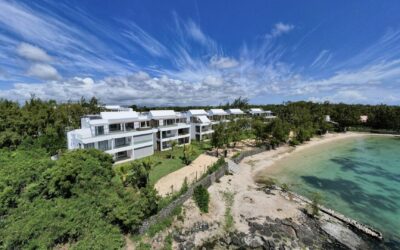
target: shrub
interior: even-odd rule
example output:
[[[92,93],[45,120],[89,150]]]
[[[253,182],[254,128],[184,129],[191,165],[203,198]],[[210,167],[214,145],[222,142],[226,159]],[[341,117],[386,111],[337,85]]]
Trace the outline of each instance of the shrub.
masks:
[[[316,192],[312,194],[312,200],[311,198],[312,204],[311,202],[309,209],[312,211],[309,211],[311,215],[316,216],[320,215],[319,214],[319,205],[322,198],[320,194],[317,192]]]
[[[201,212],[206,213],[208,213],[208,209],[209,201],[210,200],[208,190],[201,185],[198,185],[194,190],[193,199],[194,197],[195,202],[199,208]]]

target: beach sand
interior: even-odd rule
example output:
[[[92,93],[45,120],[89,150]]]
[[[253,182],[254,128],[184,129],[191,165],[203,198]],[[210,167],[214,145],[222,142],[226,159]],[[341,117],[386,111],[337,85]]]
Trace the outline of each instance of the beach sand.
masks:
[[[265,169],[272,166],[277,161],[287,156],[294,151],[298,152],[308,148],[342,139],[366,136],[370,134],[356,133],[349,133],[339,134],[328,134],[318,138],[314,138],[310,141],[295,148],[287,146],[282,146],[275,150],[268,151],[246,158],[239,164],[240,168],[238,173],[222,177],[219,183],[216,183],[209,187],[210,199],[210,206],[208,214],[201,214],[199,210],[194,203],[193,200],[189,200],[184,204],[185,220],[179,227],[189,230],[199,223],[206,222],[214,226],[210,227],[207,231],[194,234],[194,244],[199,245],[211,237],[217,237],[224,234],[224,217],[226,206],[226,202],[223,195],[224,192],[229,192],[234,194],[234,201],[231,210],[233,217],[236,230],[247,233],[249,229],[248,224],[245,219],[268,216],[273,219],[277,218],[282,219],[289,218],[296,222],[303,214],[299,209],[305,207],[296,202],[291,201],[280,195],[278,191],[272,191],[272,195],[267,195],[264,191],[259,189],[259,185],[255,182],[255,176],[258,176]]]

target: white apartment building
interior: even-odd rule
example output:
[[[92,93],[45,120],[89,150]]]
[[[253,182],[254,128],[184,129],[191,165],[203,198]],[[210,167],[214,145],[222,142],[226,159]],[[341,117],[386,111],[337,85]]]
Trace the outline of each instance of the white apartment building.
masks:
[[[127,108],[122,108],[118,106],[107,106],[114,112],[102,112],[98,115],[88,115],[81,118],[81,128],[67,132],[68,145],[68,149],[73,149],[96,148],[112,155],[116,162],[122,162],[135,159],[139,159],[153,154],[155,150],[164,151],[172,148],[172,145],[175,140],[177,146],[181,145],[190,144],[192,140],[203,140],[210,139],[213,132],[213,125],[241,117],[245,117],[245,113],[239,109],[229,109],[225,111],[221,109],[211,109],[207,111],[200,109],[196,109],[190,110],[184,113],[171,110],[154,110],[144,113],[139,113]],[[253,116],[259,116],[267,118],[274,118],[272,112],[254,108],[248,112]]]
[[[228,109],[227,111],[226,109],[227,114],[228,114],[230,119],[234,119],[246,117],[244,116],[246,115],[242,110],[238,109]]]
[[[249,112],[252,116],[257,117],[263,117],[267,119],[272,119],[276,117],[271,111],[265,111],[260,108],[251,108]]]
[[[156,136],[155,135],[156,140],[155,149],[162,151],[171,149],[173,140],[179,145],[190,144],[191,141],[190,130],[191,125],[188,123],[186,114],[173,111],[174,110],[153,110],[148,113],[148,116],[151,120],[151,126],[157,129]]]
[[[189,110],[187,113],[188,118],[191,125],[191,139],[194,139],[199,141],[202,140],[206,140],[211,138],[211,134],[215,131],[212,130],[212,124],[210,120],[207,118],[208,114],[205,110],[199,109],[195,109],[197,110]]]
[[[68,145],[68,149],[89,148],[96,148],[112,155],[115,161],[124,161],[137,159],[154,154],[154,134],[158,130],[150,128],[150,120],[147,116],[143,116],[136,112],[132,111],[122,111],[120,112],[102,112],[98,115],[86,116],[81,119],[81,128],[71,131],[67,133]]]
[[[206,113],[208,113],[208,117],[212,124],[216,124],[220,122],[225,122],[229,121],[228,118],[228,113],[222,109],[211,109]]]

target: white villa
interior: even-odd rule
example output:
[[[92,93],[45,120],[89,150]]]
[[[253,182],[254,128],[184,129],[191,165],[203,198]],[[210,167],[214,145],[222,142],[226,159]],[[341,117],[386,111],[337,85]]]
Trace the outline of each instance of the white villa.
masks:
[[[268,119],[273,118],[275,118],[274,114],[270,111],[265,111],[260,108],[252,108],[249,110],[249,114],[250,114],[255,117],[263,117]]]
[[[222,122],[228,122],[239,117],[244,117],[245,113],[239,109],[229,109],[225,111],[222,109],[211,109],[207,111],[200,109],[189,110],[186,112],[176,112],[173,110],[152,110],[148,112],[139,113],[129,108],[122,108],[118,106],[105,106],[104,108],[111,111],[102,112],[97,115],[88,115],[81,118],[81,128],[67,132],[68,149],[75,149],[96,148],[112,155],[116,162],[123,162],[142,158],[153,154],[155,150],[164,151],[172,148],[173,142],[178,146],[192,143],[191,140],[203,140],[210,139],[213,132],[212,125]],[[249,113],[254,116],[273,117],[271,112],[263,111],[260,109],[252,109]]]
[[[191,138],[197,140],[202,140],[209,139],[211,135],[213,132],[212,127],[212,123],[208,117],[207,118],[208,114],[205,110],[198,109],[196,110],[189,110],[187,113],[189,121],[191,125]]]

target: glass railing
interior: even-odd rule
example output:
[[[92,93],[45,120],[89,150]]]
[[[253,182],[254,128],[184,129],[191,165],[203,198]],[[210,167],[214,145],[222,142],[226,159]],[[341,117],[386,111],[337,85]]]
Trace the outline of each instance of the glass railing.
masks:
[[[148,139],[148,140],[134,141],[134,145],[148,143],[154,141],[152,139]]]
[[[119,144],[117,145],[116,143],[115,148],[120,148],[124,147],[129,146],[132,144],[130,143],[125,143],[123,144]]]

